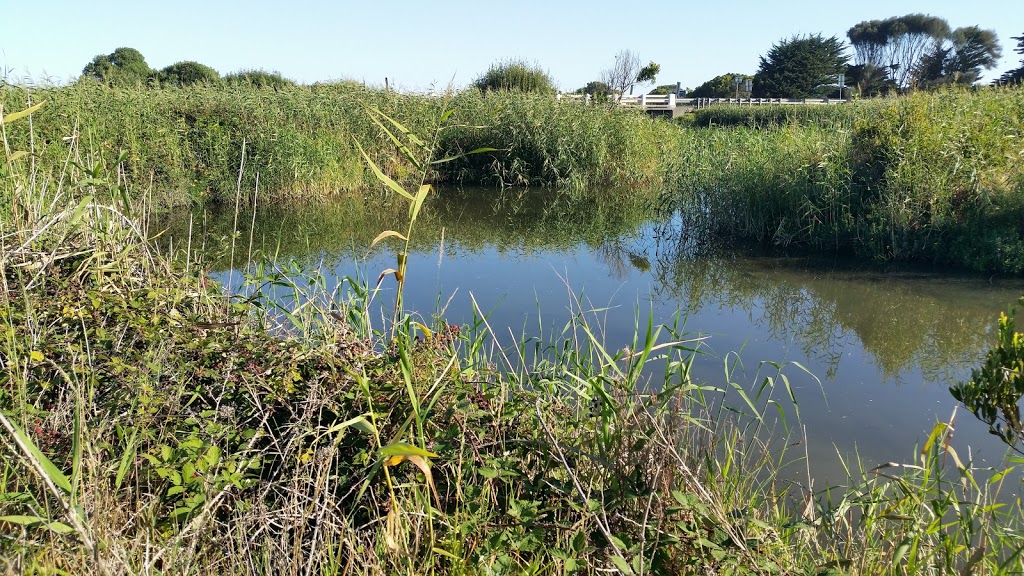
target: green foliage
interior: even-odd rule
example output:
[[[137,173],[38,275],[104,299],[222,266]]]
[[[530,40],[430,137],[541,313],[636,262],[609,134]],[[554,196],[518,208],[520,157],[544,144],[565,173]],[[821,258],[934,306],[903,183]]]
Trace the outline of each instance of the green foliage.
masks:
[[[1024,81],[1024,60],[1021,60],[1021,67],[1006,72],[996,81],[1000,84],[1012,84]],[[1024,35],[1017,37],[1012,37],[1012,40],[1017,40],[1017,45],[1014,51],[1018,54],[1024,54]]]
[[[897,87],[895,83],[889,76],[888,69],[869,64],[857,64],[848,67],[846,73],[846,96],[874,97],[887,95],[896,92]]]
[[[918,13],[881,20],[864,21],[850,28],[847,34],[856,53],[856,64],[889,70],[890,77],[899,89],[907,88],[916,83],[922,60],[936,44],[940,44],[950,37],[950,27],[947,21],[939,17]]]
[[[749,80],[753,80],[753,76],[743,74],[727,73],[716,77],[703,83],[692,91],[688,93],[688,96],[698,98],[731,98],[736,97],[737,91],[737,86],[734,79],[739,78],[744,81]],[[749,98],[752,94],[745,89],[745,85],[741,83],[739,87],[739,98]]]
[[[706,124],[754,124],[760,128],[718,128],[688,131],[681,150],[676,181],[678,207],[701,206],[709,227],[721,235],[757,240],[769,244],[826,250],[880,260],[918,261],[1007,274],[1024,274],[1024,173],[1017,144],[1024,135],[1020,115],[1024,107],[1024,93],[1014,90],[976,92],[951,90],[937,94],[916,94],[895,100],[859,101],[834,110],[791,112],[783,110],[710,110],[700,120]]]
[[[199,83],[216,84],[220,79],[219,73],[211,67],[192,61],[183,61],[171,65],[164,68],[158,72],[157,77],[159,81],[162,85],[168,85],[180,87]]]
[[[648,94],[657,95],[662,95],[677,94],[677,84],[666,84],[664,85],[660,85],[651,90]]]
[[[473,81],[472,86],[483,92],[502,91],[509,91],[529,93],[552,94],[556,91],[553,81],[549,74],[536,63],[532,64],[522,60],[508,60],[492,64],[486,72]]]
[[[282,76],[279,72],[275,71],[255,70],[243,70],[230,73],[224,76],[224,80],[228,85],[243,86],[249,86],[259,88],[265,88],[280,89],[295,86],[295,82]]]
[[[132,48],[122,47],[107,55],[98,55],[83,69],[82,78],[99,80],[110,86],[123,87],[132,87],[146,84],[154,72],[149,66],[140,52]]]
[[[606,83],[599,81],[592,81],[587,83],[584,87],[580,88],[575,91],[576,94],[586,94],[601,98],[605,98],[611,93],[611,89]]]
[[[776,104],[749,106],[719,105],[700,109],[693,114],[695,127],[723,127],[744,126],[752,128],[769,128],[790,125],[789,124],[827,129],[852,130],[859,120],[876,113],[885,105],[881,102],[859,102],[855,105],[840,104],[824,105],[796,105]]]
[[[983,30],[976,26],[957,28],[950,35],[948,41],[937,41],[930,52],[921,58],[914,76],[916,84],[921,87],[932,87],[944,84],[955,84],[970,85],[977,81],[983,69],[987,70],[995,67],[1001,55],[1001,51],[996,34],[990,30]]]
[[[950,391],[954,398],[965,405],[973,414],[988,426],[991,433],[998,436],[1017,451],[1024,453],[1024,446],[1018,447],[1018,442],[1024,441],[1024,428],[1020,412],[1021,400],[1024,396],[1024,335],[1015,330],[1015,311],[1011,310],[1010,315],[1000,314],[997,345],[989,351],[981,368],[972,370],[971,380],[951,386]]]
[[[844,54],[845,46],[836,36],[825,38],[819,34],[802,37],[795,36],[790,39],[777,42],[760,60],[759,68],[754,77],[753,88],[753,97],[811,98],[827,96],[838,90],[835,88],[836,76],[846,70],[849,58]]]

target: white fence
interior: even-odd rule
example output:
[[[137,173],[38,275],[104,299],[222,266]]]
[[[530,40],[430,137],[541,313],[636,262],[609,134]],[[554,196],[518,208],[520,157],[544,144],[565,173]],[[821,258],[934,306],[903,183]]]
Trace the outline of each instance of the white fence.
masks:
[[[739,105],[775,105],[840,104],[848,101],[840,99],[812,99],[762,98],[679,98],[675,94],[663,95],[653,95],[646,94],[637,96],[623,96],[618,102],[621,106],[638,107],[649,109],[672,109],[683,106],[702,108],[714,105],[728,104]],[[587,103],[592,103],[592,95],[570,94],[557,94],[558,100],[577,101]]]

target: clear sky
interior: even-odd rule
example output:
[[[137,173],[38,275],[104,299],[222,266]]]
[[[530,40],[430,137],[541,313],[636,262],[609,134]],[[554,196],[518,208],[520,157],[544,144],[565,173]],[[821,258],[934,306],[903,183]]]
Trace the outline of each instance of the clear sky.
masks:
[[[0,63],[11,79],[62,82],[77,76],[94,56],[125,45],[140,50],[151,67],[160,68],[181,60],[197,60],[224,73],[245,68],[276,70],[302,83],[348,78],[382,86],[385,77],[404,90],[467,85],[495,60],[524,59],[544,67],[562,90],[571,91],[598,77],[619,50],[629,49],[661,65],[658,84],[680,83],[691,88],[719,74],[729,72],[754,73],[760,56],[776,41],[796,34],[819,33],[845,38],[846,29],[861,21],[920,12],[946,18],[952,27],[975,25],[997,31],[1004,53],[998,68],[983,75],[987,81],[1021,64],[1011,37],[1024,35],[1024,0],[923,0],[789,1],[658,0],[641,2],[593,0],[449,1],[441,0],[283,1],[159,0],[1,0],[0,5]]]

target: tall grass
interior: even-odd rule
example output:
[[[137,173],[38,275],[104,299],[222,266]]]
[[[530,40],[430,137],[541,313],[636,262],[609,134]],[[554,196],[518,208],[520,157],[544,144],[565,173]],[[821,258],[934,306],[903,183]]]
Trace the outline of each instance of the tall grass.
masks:
[[[820,573],[840,567],[854,574],[1021,571],[1020,506],[997,507],[990,486],[977,481],[970,464],[949,447],[952,424],[939,426],[910,464],[873,470],[851,465],[851,489],[843,495],[785,486],[776,477],[793,424],[775,417],[777,405],[795,402],[784,368],[767,362],[753,382],[746,382],[726,364],[722,383],[694,382],[689,365],[702,348],[677,321],[661,327],[639,313],[634,342],[618,352],[602,344],[600,314],[582,298],[569,298],[570,320],[553,340],[501,341],[479,309],[468,326],[420,322],[406,310],[393,326],[370,327],[367,286],[350,280],[330,291],[322,272],[261,260],[246,269],[246,284],[232,297],[208,279],[202,258],[174,259],[146,243],[145,220],[120,181],[121,167],[98,156],[76,138],[58,179],[49,180],[50,168],[7,145],[0,186],[19,208],[0,223],[0,451],[0,563],[13,573],[365,574],[480,573]],[[267,285],[292,293],[288,298],[266,299]]]
[[[47,159],[42,165],[56,171],[68,153],[67,134],[77,134],[104,158],[115,158],[124,151],[123,178],[133,192],[151,191],[154,203],[166,206],[231,200],[238,184],[238,170],[245,152],[242,188],[254,189],[257,173],[264,198],[314,198],[338,194],[362,194],[375,180],[353,142],[360,141],[371,158],[387,175],[401,180],[414,169],[363,111],[367,104],[392,117],[399,117],[414,131],[423,132],[440,113],[445,98],[398,94],[347,83],[270,89],[253,85],[202,86],[158,89],[114,89],[82,82],[73,86],[35,89],[7,86],[0,89],[0,100],[7,109],[17,109],[35,101],[47,100],[49,104],[34,120],[36,154]],[[585,190],[594,187],[620,188],[640,184],[659,187],[665,176],[664,150],[674,141],[676,130],[631,111],[559,104],[553,97],[499,92],[485,95],[473,89],[454,97],[455,121],[463,128],[443,133],[439,150],[450,155],[485,147],[503,149],[437,168],[431,180],[491,185],[526,184]],[[8,138],[18,146],[28,148],[28,127],[13,125]]]
[[[847,108],[855,113],[845,118],[793,122],[765,127],[708,128],[688,130],[681,150],[674,205],[699,216],[720,235],[755,240],[771,244],[835,251],[872,259],[918,261],[1015,275],[1024,272],[1024,164],[1020,161],[1022,153],[1024,91],[1003,89],[925,93]]]

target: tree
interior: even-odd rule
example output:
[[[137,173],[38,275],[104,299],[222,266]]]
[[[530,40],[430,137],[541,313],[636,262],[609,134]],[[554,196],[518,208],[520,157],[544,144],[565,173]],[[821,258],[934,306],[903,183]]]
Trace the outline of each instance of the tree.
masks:
[[[888,70],[871,64],[856,64],[848,67],[846,74],[846,85],[850,94],[865,97],[880,96],[897,90],[895,82],[889,78]]]
[[[848,30],[847,35],[855,51],[855,63],[880,69],[888,69],[892,79],[900,89],[910,87],[916,70],[920,69],[922,59],[931,52],[931,48],[937,43],[948,39],[951,35],[949,24],[943,18],[917,13],[880,20],[873,20],[861,22]]]
[[[473,82],[473,86],[484,92],[491,91],[513,91],[550,94],[556,92],[554,82],[548,74],[536,64],[531,64],[521,60],[509,60],[504,62],[499,62],[491,65],[487,72],[480,76]]]
[[[848,58],[845,54],[845,44],[834,36],[825,39],[820,33],[803,37],[795,36],[788,40],[781,41],[772,46],[768,53],[760,58],[760,65],[753,82],[753,97],[780,97],[797,98],[820,97],[827,95],[835,89],[836,76],[847,69]]]
[[[999,78],[998,82],[1003,84],[1012,83],[1019,83],[1024,81],[1024,58],[1021,61],[1021,66],[1016,69],[1006,72]],[[1017,46],[1014,51],[1018,54],[1024,55],[1024,33],[1019,37],[1012,37],[1012,39],[1018,41]]]
[[[220,79],[219,73],[211,67],[192,61],[182,61],[166,67],[159,71],[157,77],[162,85],[185,86],[200,83],[205,83],[210,84],[217,83]]]
[[[617,94],[619,99],[630,89],[639,84],[654,83],[656,76],[660,71],[660,66],[652,61],[648,65],[641,68],[639,55],[629,50],[621,50],[616,54],[614,63],[612,67],[603,71],[601,75],[601,81],[607,85],[612,92]]]
[[[225,75],[224,80],[228,85],[241,85],[252,86],[260,88],[272,88],[276,90],[286,87],[295,85],[294,81],[284,77],[278,71],[250,70],[243,70]]]
[[[98,55],[84,67],[81,78],[90,78],[102,81],[111,86],[134,86],[146,83],[154,73],[138,50],[126,47],[122,47],[107,55]]]
[[[676,84],[667,84],[663,85],[660,85],[651,90],[648,94],[655,95],[664,95],[675,94],[677,93],[678,85]]]
[[[971,85],[979,79],[982,69],[988,70],[995,67],[1001,55],[1001,49],[996,32],[989,30],[983,30],[976,26],[956,28],[947,39],[935,43],[931,51],[921,59],[913,75],[915,85],[922,87],[950,84]]]
[[[696,98],[731,98],[736,96],[737,91],[736,78],[740,78],[742,82],[739,88],[739,95],[743,98],[751,97],[751,93],[746,90],[746,80],[753,80],[753,76],[745,74],[733,73],[727,73],[716,77],[703,83],[687,95]]]
[[[606,83],[599,81],[590,81],[585,86],[580,88],[575,91],[576,94],[583,94],[591,96],[597,99],[605,99],[610,95],[611,91]]]

